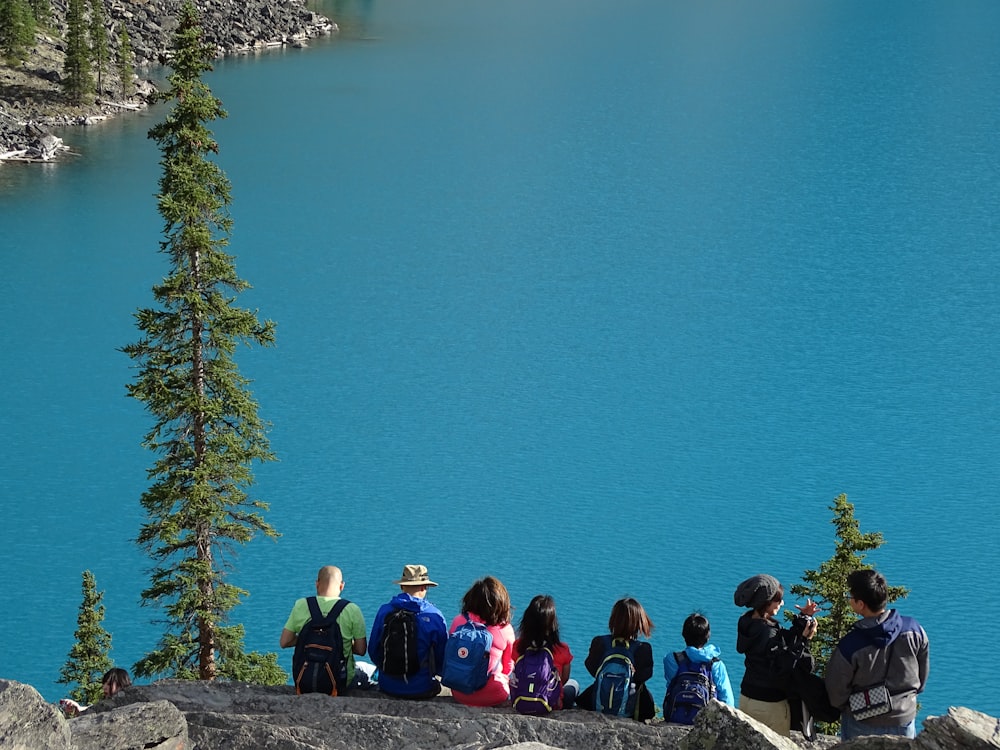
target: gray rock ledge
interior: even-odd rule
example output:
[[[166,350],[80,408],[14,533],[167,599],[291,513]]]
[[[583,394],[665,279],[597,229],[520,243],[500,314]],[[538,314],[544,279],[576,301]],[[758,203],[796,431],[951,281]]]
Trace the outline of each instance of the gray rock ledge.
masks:
[[[481,750],[504,748],[515,750],[796,750],[800,748],[860,750],[977,750],[1000,749],[1000,720],[966,708],[951,708],[945,716],[927,718],[916,740],[891,737],[862,738],[839,744],[837,738],[822,736],[810,744],[795,732],[792,739],[781,737],[739,711],[717,703],[702,712],[693,728],[656,722],[645,724],[574,709],[549,718],[523,717],[508,709],[479,709],[462,706],[447,696],[424,702],[397,701],[375,692],[337,699],[318,695],[295,696],[290,687],[269,687],[235,683],[210,683],[168,680],[129,688],[74,719],[66,720],[56,706],[46,703],[33,687],[0,679],[0,747],[18,750],[279,750]]]

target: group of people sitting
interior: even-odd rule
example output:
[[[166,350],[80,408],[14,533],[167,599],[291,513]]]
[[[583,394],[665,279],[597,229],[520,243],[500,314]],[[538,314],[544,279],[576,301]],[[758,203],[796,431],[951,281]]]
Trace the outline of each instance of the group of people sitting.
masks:
[[[377,611],[369,639],[360,607],[340,597],[345,584],[339,567],[321,567],[316,582],[316,596],[297,600],[280,635],[281,648],[295,647],[293,675],[297,691],[338,694],[376,684],[381,693],[401,698],[426,699],[439,695],[443,685],[460,704],[485,707],[511,705],[527,714],[576,707],[648,720],[656,715],[656,706],[646,684],[653,677],[652,620],[634,598],[619,599],[611,608],[607,633],[593,637],[584,665],[594,681],[583,691],[569,673],[573,654],[561,637],[553,597],[535,595],[514,631],[509,593],[501,581],[489,575],[476,581],[463,596],[460,613],[449,623],[426,596],[435,584],[424,565],[407,565],[396,582],[401,591]],[[885,608],[888,590],[884,577],[872,570],[853,573],[847,582],[853,610],[862,618],[830,658],[825,679],[813,674],[814,662],[807,644],[817,631],[816,604],[809,599],[786,629],[777,619],[783,603],[783,587],[772,575],[758,575],[745,580],[735,589],[734,604],[749,609],[738,621],[737,650],[746,657],[738,708],[785,736],[794,727],[810,733],[811,713],[827,721],[841,718],[843,739],[864,734],[915,734],[916,695],[924,688],[928,669],[928,638],[917,622]],[[710,642],[710,624],[702,614],[692,613],[682,626],[685,649],[667,654],[662,661],[667,690],[663,708],[664,719],[688,724],[706,698],[737,706],[721,651]],[[355,661],[354,656],[367,654],[375,665]],[[867,704],[856,707],[862,693]]]

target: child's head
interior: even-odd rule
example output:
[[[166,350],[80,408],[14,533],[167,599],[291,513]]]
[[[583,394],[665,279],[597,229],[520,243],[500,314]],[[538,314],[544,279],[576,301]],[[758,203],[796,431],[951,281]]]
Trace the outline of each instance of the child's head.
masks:
[[[852,572],[847,579],[850,594],[853,599],[863,602],[871,612],[878,613],[883,611],[888,601],[888,588],[886,579],[879,573],[874,570],[863,569]]]
[[[509,594],[503,583],[490,575],[475,582],[465,594],[462,603],[462,612],[473,613],[480,617],[486,625],[501,625],[509,622],[511,612]]]
[[[711,636],[710,625],[707,619],[699,613],[693,613],[686,618],[683,624],[682,633],[686,645],[690,647],[701,648],[707,644]]]
[[[609,629],[613,637],[633,640],[640,634],[648,638],[653,630],[654,626],[641,604],[633,598],[622,598],[613,605],[609,619]]]
[[[554,646],[560,644],[559,627],[554,600],[550,595],[537,595],[532,600],[523,614],[518,629],[519,637],[524,644],[541,646],[545,645]]]
[[[102,690],[105,697],[110,697],[116,694],[121,690],[131,686],[132,682],[128,673],[125,669],[119,668],[112,668],[103,675],[102,680]]]

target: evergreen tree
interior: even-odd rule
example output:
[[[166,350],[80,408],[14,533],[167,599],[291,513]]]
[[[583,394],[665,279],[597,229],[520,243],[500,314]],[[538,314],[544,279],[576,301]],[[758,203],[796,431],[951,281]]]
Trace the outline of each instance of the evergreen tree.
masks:
[[[0,53],[9,60],[14,61],[23,59],[27,53],[27,48],[34,44],[35,34],[35,19],[30,5],[27,0],[0,0]]]
[[[175,103],[165,120],[148,131],[162,152],[158,207],[165,224],[161,250],[169,259],[168,276],[152,290],[160,309],[140,309],[135,316],[142,340],[124,348],[140,370],[127,391],[151,412],[155,422],[143,444],[159,456],[148,473],[153,484],[140,498],[147,515],[137,540],[156,562],[149,587],[142,592],[143,605],[158,605],[165,609],[167,629],[157,649],[134,665],[137,676],[168,675],[209,680],[219,677],[235,679],[270,674],[270,682],[287,680],[274,655],[244,654],[242,626],[226,625],[231,610],[248,593],[227,582],[225,574],[238,546],[249,542],[256,532],[278,536],[261,514],[268,506],[246,495],[252,480],[251,463],[273,460],[258,408],[232,357],[238,343],[268,345],[274,342],[274,323],[259,321],[255,312],[235,307],[235,295],[250,286],[237,276],[233,257],[223,250],[228,245],[230,184],[221,169],[208,157],[219,149],[206,123],[227,115],[200,76],[211,68],[212,50],[204,44],[196,10],[188,1],[182,9],[173,43],[169,89],[161,98]]]
[[[118,51],[118,71],[121,84],[122,94],[122,98],[126,100],[132,97],[135,91],[134,80],[133,54],[127,29],[123,24],[121,30],[120,41]]]
[[[87,94],[93,90],[93,83],[90,70],[90,52],[87,40],[87,26],[85,16],[85,0],[69,0],[66,20],[67,24],[66,51],[63,69],[63,88],[70,100],[79,105]]]
[[[846,597],[848,575],[855,570],[874,568],[865,561],[866,553],[881,547],[885,540],[880,532],[861,533],[859,521],[854,517],[854,507],[844,493],[835,498],[829,509],[833,512],[832,523],[836,530],[835,552],[831,558],[821,563],[818,570],[806,570],[803,575],[804,584],[793,584],[790,589],[797,597],[814,599],[821,606],[816,616],[818,623],[817,634],[810,640],[810,648],[816,660],[816,672],[822,675],[839,642],[858,620]],[[888,598],[890,602],[906,596],[908,589],[900,586],[889,586]],[[839,721],[832,724],[819,723],[819,730],[826,734],[838,734]],[[794,613],[786,612],[786,617],[791,617]]]
[[[804,584],[795,584],[790,587],[793,594],[814,599],[821,607],[817,614],[818,632],[811,642],[811,651],[816,658],[818,671],[822,674],[826,664],[842,637],[848,632],[858,619],[845,596],[847,592],[847,575],[856,570],[874,568],[865,561],[865,554],[882,546],[884,539],[880,532],[861,533],[859,523],[854,515],[854,506],[849,502],[845,493],[835,498],[829,509],[833,512],[832,522],[837,532],[834,556],[821,564],[818,570],[806,570],[803,575]],[[900,586],[889,586],[889,602],[894,601],[906,595],[909,590]]]
[[[97,75],[97,91],[99,95],[103,92],[103,72],[107,66],[109,54],[105,14],[103,0],[90,0],[90,22],[89,27],[90,49],[90,58]]]
[[[77,686],[70,690],[70,697],[86,706],[103,698],[102,677],[114,665],[108,655],[111,648],[111,636],[102,626],[106,609],[102,605],[103,593],[96,590],[96,579],[88,569],[82,573],[82,598],[77,621],[76,640],[69,653],[67,662],[61,669],[58,683]]]
[[[29,2],[36,25],[45,28],[49,28],[52,23],[52,8],[49,0],[31,0]]]

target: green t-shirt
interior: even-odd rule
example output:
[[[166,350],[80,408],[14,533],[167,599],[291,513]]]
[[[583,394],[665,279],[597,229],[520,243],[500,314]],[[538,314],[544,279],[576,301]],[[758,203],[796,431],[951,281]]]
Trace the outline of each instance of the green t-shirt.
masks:
[[[366,637],[366,630],[362,612],[358,606],[352,602],[346,605],[338,617],[337,622],[341,631],[345,656],[347,660],[347,679],[349,684],[354,681],[355,667],[353,648],[353,640]],[[298,635],[304,625],[311,618],[306,597],[296,601],[286,622],[284,628]],[[340,597],[329,597],[317,596],[318,605],[323,615],[328,614]]]

